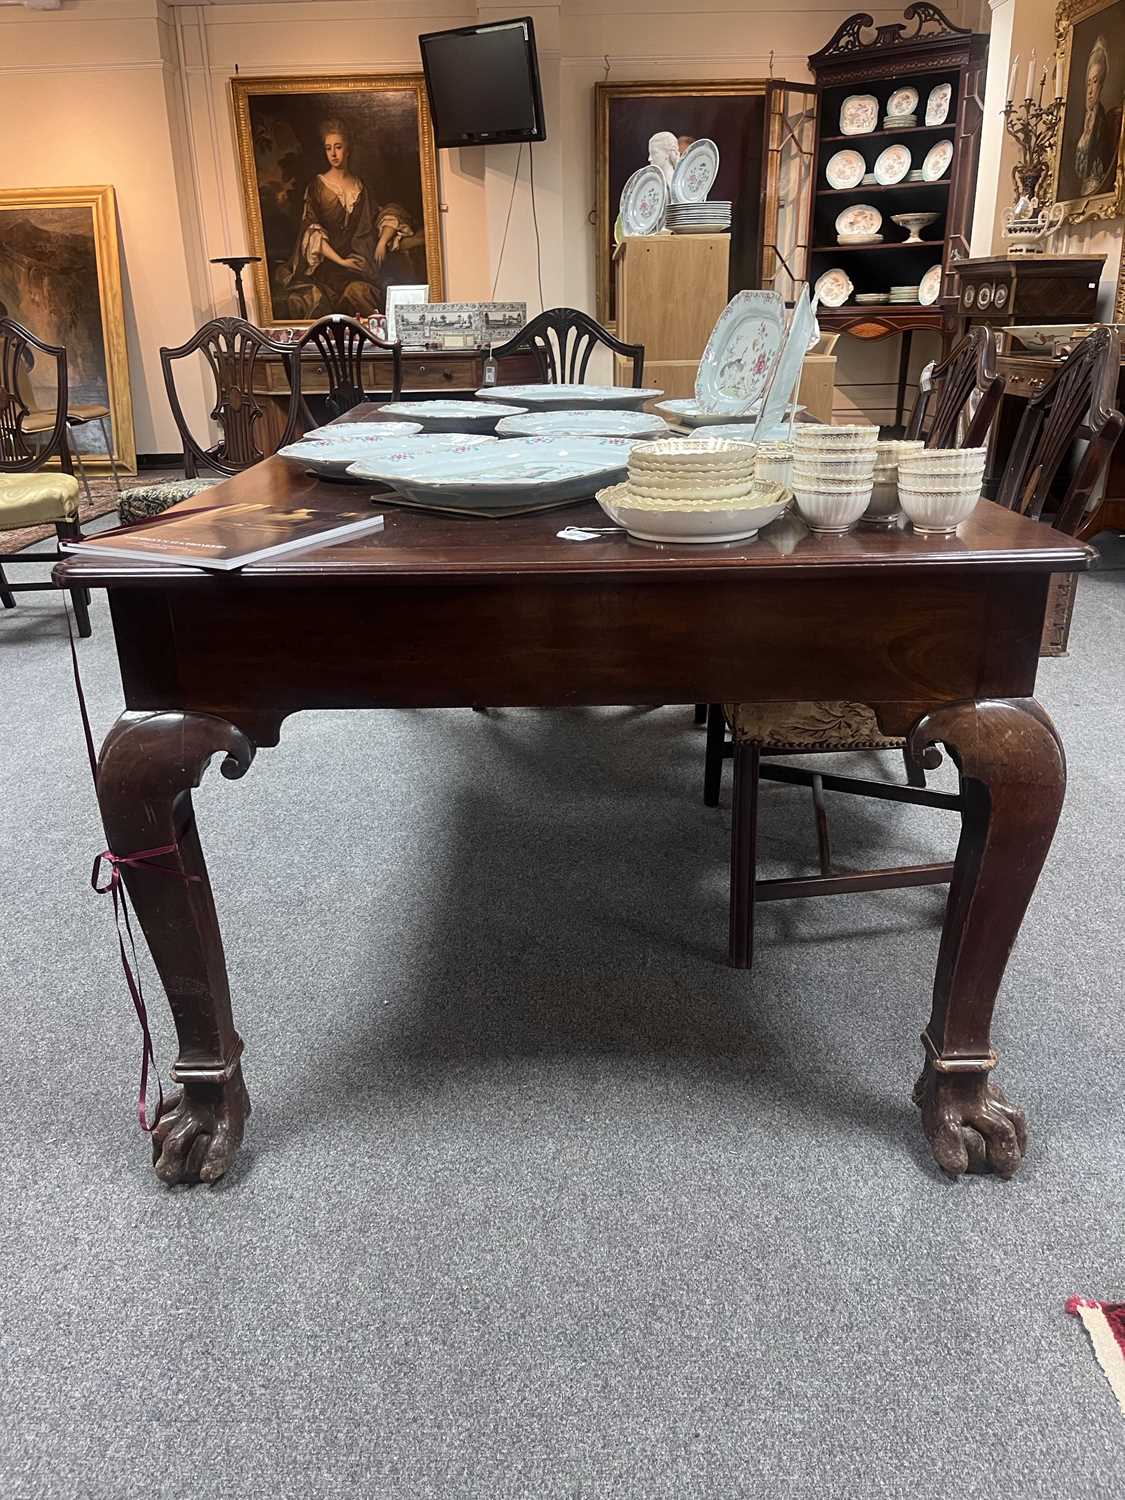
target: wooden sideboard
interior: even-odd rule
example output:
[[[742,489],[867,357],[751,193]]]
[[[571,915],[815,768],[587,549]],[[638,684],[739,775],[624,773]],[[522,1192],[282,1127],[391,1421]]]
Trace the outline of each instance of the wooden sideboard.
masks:
[[[483,364],[487,351],[476,349],[435,351],[420,349],[403,349],[403,400],[444,395],[467,398],[484,385]],[[262,354],[257,361],[254,391],[262,400],[265,426],[262,437],[277,443],[284,429],[289,388],[281,357]],[[302,352],[301,378],[302,390],[314,415],[319,421],[328,415],[318,410],[317,397],[327,394],[329,387],[328,371],[312,347]],[[543,377],[534,354],[509,355],[498,361],[498,384],[540,383]],[[390,399],[392,372],[390,355],[379,353],[364,359],[364,387],[374,397],[385,394]]]
[[[1043,256],[971,258],[956,265],[957,282],[955,319],[956,339],[979,323],[998,329],[1007,325],[1097,321],[1098,288],[1105,256]]]

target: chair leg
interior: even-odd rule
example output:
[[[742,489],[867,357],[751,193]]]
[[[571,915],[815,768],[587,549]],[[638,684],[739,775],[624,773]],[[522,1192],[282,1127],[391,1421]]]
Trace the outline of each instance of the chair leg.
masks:
[[[823,778],[817,773],[812,774],[811,786],[816,823],[820,872],[824,876],[832,873],[832,854],[827,812],[824,800]]]
[[[118,469],[113,451],[113,447],[104,418],[98,418],[98,423],[107,452],[116,493],[121,495],[121,488]]]
[[[731,846],[728,962],[732,968],[748,969],[752,966],[756,868],[756,852],[760,751],[756,743],[736,743],[734,751],[733,804]]]
[[[8,582],[2,565],[0,565],[0,603],[4,609],[11,609],[16,607],[16,600],[14,594],[8,586]]]
[[[923,765],[912,757],[908,748],[904,746],[903,755],[907,781],[909,786],[917,788],[925,788],[927,784]]]
[[[707,704],[703,703],[698,703],[694,705],[694,724],[701,727],[707,723]]]
[[[703,800],[705,806],[715,807],[719,805],[726,734],[726,723],[722,704],[709,704],[707,708],[704,789]]]
[[[88,638],[92,633],[89,611],[91,596],[89,589],[81,587],[73,587],[69,592],[80,638]],[[60,541],[77,541],[82,539],[80,524],[75,518],[67,521],[56,522],[56,533]]]
[[[74,459],[77,465],[79,477],[85,493],[87,502],[92,503],[93,497],[86,469],[79,449],[75,446],[73,450]]]

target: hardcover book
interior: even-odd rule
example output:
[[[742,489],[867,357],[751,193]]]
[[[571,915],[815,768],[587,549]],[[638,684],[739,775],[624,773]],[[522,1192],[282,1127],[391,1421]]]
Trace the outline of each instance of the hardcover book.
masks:
[[[67,553],[100,557],[115,556],[229,571],[282,554],[327,544],[382,528],[383,516],[369,509],[318,509],[312,506],[280,507],[264,503],[249,502],[176,511],[62,546]]]

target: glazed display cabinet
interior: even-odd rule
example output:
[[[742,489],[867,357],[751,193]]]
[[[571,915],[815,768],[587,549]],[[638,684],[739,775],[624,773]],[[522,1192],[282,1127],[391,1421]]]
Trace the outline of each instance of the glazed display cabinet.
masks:
[[[938,331],[950,343],[958,314],[956,264],[967,257],[983,106],[987,37],[955,25],[934,5],[919,2],[906,8],[903,21],[875,26],[867,14],[857,14],[842,23],[826,46],[809,58],[816,100],[815,120],[802,139],[811,138],[806,215],[790,209],[790,228],[808,236],[801,277],[824,289],[818,315],[822,330],[868,340],[901,339],[895,425],[902,423],[911,338],[915,329]],[[782,260],[795,270],[801,259],[799,246],[778,250],[787,225],[766,212],[764,271],[774,272],[762,284],[774,284]],[[844,209],[874,209],[880,220],[873,230],[883,237],[840,242],[837,225]],[[851,186],[832,185],[842,174],[828,165],[844,150],[862,156],[863,178]],[[919,287],[928,271],[932,273],[923,290],[934,300],[890,300],[893,288]],[[896,216],[934,214],[921,231],[894,223]],[[788,143],[787,180],[794,180],[797,146],[782,128],[780,138]],[[887,111],[893,96],[910,101],[906,89],[918,95],[913,111]],[[904,175],[898,181],[876,180],[888,178],[904,165],[902,151],[884,155],[889,147],[904,147],[910,156]],[[871,226],[874,214],[852,215]],[[895,120],[911,113],[914,123],[897,124]],[[946,155],[949,162],[939,174],[935,166]],[[825,284],[826,273],[843,272]]]

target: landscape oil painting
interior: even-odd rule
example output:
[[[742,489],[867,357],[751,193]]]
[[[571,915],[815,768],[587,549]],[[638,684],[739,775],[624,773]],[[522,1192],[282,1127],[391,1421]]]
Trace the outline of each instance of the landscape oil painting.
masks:
[[[0,190],[0,315],[14,319],[49,344],[66,347],[70,406],[107,406],[110,412],[105,425],[118,464],[127,471],[135,470],[135,449],[124,326],[114,190],[110,186]],[[20,394],[29,407],[55,409],[55,361],[39,357],[24,374]],[[67,441],[95,466],[110,459],[100,425],[92,421],[70,428]]]
[[[385,310],[388,285],[428,284],[432,301],[443,295],[434,143],[422,75],[403,74],[353,78],[234,78],[232,84],[250,253],[262,259],[253,269],[260,324],[305,324],[333,312],[364,319]]]

